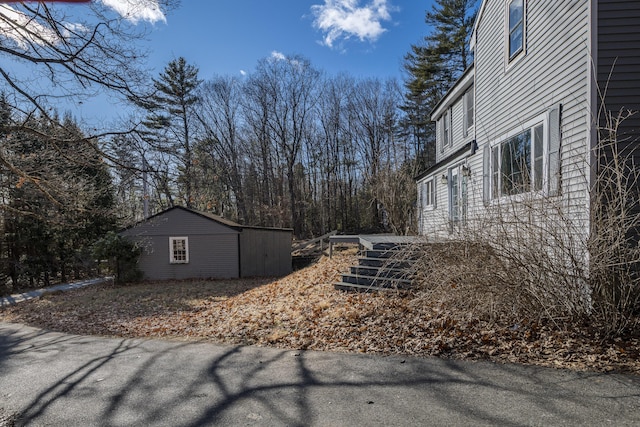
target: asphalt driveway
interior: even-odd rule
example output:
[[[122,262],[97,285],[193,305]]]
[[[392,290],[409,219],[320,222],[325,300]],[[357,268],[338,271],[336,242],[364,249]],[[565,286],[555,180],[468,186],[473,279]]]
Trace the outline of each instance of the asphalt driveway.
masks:
[[[326,426],[508,425],[640,425],[640,377],[612,374],[577,373],[563,370],[485,363],[283,350],[251,347],[132,339],[119,339],[79,336],[48,332],[16,324],[0,323],[0,414],[14,414],[16,425],[95,426],[199,426],[203,425]]]

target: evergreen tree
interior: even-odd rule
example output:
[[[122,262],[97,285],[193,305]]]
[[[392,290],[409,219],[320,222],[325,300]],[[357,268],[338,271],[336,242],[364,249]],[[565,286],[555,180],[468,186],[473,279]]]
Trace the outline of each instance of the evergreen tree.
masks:
[[[416,170],[425,169],[435,162],[435,128],[430,120],[429,114],[451,86],[470,65],[473,60],[468,45],[476,14],[475,9],[477,0],[436,0],[432,11],[426,13],[425,21],[432,29],[421,44],[411,46],[411,50],[405,57],[404,67],[408,75],[405,84],[405,101],[402,107],[406,114],[403,124],[404,134],[414,141],[416,153]]]
[[[94,141],[88,141],[71,116],[67,115],[61,121],[53,113],[49,118],[42,115],[28,119],[27,127],[10,131],[4,138],[3,157],[6,161],[3,165],[3,244],[4,271],[15,287],[24,285],[26,279],[29,286],[47,285],[53,277],[65,282],[71,273],[77,278],[91,268],[92,259],[88,251],[93,242],[115,226],[113,211],[114,200],[110,174]]]
[[[181,57],[170,62],[157,79],[153,79],[154,93],[148,100],[138,103],[149,113],[144,123],[146,129],[143,136],[149,144],[151,149],[156,152],[161,160],[157,161],[155,167],[159,172],[163,171],[176,177],[173,184],[181,190],[178,195],[186,207],[193,207],[194,201],[193,140],[192,131],[195,124],[195,116],[192,109],[197,100],[196,91],[201,82],[198,77],[198,68],[187,63],[185,59]],[[173,189],[169,185],[165,190],[168,200],[173,204]],[[163,162],[168,167],[160,167]]]

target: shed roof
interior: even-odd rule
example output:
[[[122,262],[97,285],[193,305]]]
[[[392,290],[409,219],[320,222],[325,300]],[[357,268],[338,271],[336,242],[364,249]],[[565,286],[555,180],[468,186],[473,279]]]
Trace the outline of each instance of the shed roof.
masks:
[[[278,231],[285,231],[292,232],[293,230],[289,228],[259,227],[261,226],[246,226],[214,214],[188,208],[182,206],[176,205],[155,214],[144,220],[138,222],[124,229],[126,230],[138,224],[143,223],[154,218],[161,216],[172,210],[180,210],[194,214],[215,222],[238,231],[242,231],[244,229],[254,229]]]

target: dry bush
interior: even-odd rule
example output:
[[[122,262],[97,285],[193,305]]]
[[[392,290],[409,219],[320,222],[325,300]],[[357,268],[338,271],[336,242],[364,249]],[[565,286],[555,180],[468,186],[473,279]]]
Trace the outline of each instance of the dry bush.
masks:
[[[507,250],[503,247],[498,248],[483,241],[470,239],[445,243],[426,243],[421,245],[423,253],[419,261],[414,264],[414,280],[417,286],[416,303],[438,303],[449,316],[453,315],[463,320],[480,320],[499,323],[504,326],[550,320],[560,325],[585,313],[586,307],[583,302],[577,303],[570,297],[582,301],[585,287],[564,277],[562,281],[554,281],[557,275],[550,271],[543,270],[550,262],[538,256],[539,268],[529,263],[537,254],[530,246],[519,250]]]
[[[638,326],[640,311],[640,248],[639,244],[640,230],[640,171],[635,167],[634,156],[636,141],[622,141],[618,134],[621,123],[634,114],[630,112],[622,112],[617,115],[608,115],[599,133],[599,143],[596,154],[598,161],[597,179],[592,192],[591,235],[588,243],[590,258],[590,282],[593,295],[595,313],[600,323],[600,328],[608,335],[616,335],[628,330],[634,330]]]
[[[428,303],[436,303],[448,317],[457,317],[461,320],[472,320],[497,321],[510,324],[518,322],[523,316],[534,313],[529,310],[529,305],[520,303],[521,295],[516,288],[505,279],[503,263],[491,246],[467,240],[438,243],[425,242],[413,246],[410,250],[419,256],[412,267],[414,282],[417,286],[418,291],[414,302],[418,304]]]

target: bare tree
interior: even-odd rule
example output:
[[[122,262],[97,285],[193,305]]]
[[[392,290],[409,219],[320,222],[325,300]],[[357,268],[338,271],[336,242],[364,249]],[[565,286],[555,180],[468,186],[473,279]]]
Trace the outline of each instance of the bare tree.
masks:
[[[283,159],[286,176],[289,202],[291,224],[296,235],[300,235],[302,223],[298,213],[297,204],[299,196],[296,191],[295,180],[295,166],[298,161],[305,142],[308,138],[315,105],[317,101],[316,93],[320,79],[320,72],[313,68],[307,59],[298,56],[283,58],[273,57],[260,61],[257,68],[255,78],[262,81],[266,86],[267,103],[269,110],[267,121],[269,132]]]
[[[131,130],[83,129],[82,135],[62,131],[45,133],[32,125],[34,116],[58,126],[64,125],[56,119],[52,106],[67,102],[81,103],[99,93],[108,92],[113,96],[124,99],[137,97],[137,87],[143,80],[144,74],[136,67],[142,55],[134,44],[144,33],[144,27],[132,24],[124,18],[111,13],[98,1],[84,7],[91,13],[82,14],[86,17],[81,21],[73,19],[64,12],[69,9],[50,6],[43,2],[24,3],[0,4],[0,56],[3,60],[0,66],[0,90],[6,94],[5,99],[13,112],[11,121],[2,125],[4,133],[18,132],[46,141],[49,146],[71,159],[83,162],[82,151],[64,153],[70,138],[77,138],[95,153],[100,151],[100,145],[96,142],[110,134],[124,133]],[[63,203],[65,193],[57,193],[46,181],[38,178],[35,170],[18,166],[0,152],[0,164],[20,179],[37,187],[45,196]],[[162,3],[167,7],[169,0]]]
[[[223,179],[235,196],[238,220],[245,222],[248,216],[244,193],[243,173],[245,165],[247,146],[242,134],[241,100],[243,88],[240,81],[233,78],[218,77],[203,84],[199,92],[199,100],[197,117],[200,125],[203,129],[203,147],[206,154],[213,161],[217,161],[222,165]]]
[[[354,89],[349,107],[349,131],[350,137],[357,147],[361,157],[361,163],[363,178],[370,192],[367,202],[370,207],[374,225],[383,228],[387,227],[384,209],[380,199],[382,189],[381,180],[382,172],[389,167],[397,166],[391,163],[391,152],[395,143],[399,96],[400,92],[396,83],[392,80],[385,82],[375,79],[366,79],[358,83]]]

